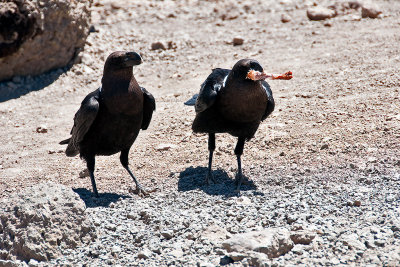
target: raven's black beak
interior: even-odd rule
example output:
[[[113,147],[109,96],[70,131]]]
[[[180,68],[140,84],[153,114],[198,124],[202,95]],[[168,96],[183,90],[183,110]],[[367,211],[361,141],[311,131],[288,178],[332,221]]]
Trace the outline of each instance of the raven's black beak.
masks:
[[[127,51],[125,60],[126,65],[132,66],[136,65],[140,65],[142,63],[142,59],[140,55],[138,53],[134,52],[128,52]]]

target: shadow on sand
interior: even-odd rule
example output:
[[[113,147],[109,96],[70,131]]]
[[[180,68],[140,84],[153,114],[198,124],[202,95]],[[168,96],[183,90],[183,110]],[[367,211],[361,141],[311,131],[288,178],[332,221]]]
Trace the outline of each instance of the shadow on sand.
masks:
[[[222,195],[228,197],[238,196],[239,194],[236,190],[237,186],[234,180],[232,180],[224,170],[218,169],[213,171],[213,176],[216,181],[215,185],[211,180],[209,185],[205,185],[205,179],[208,169],[209,168],[203,167],[194,167],[190,166],[180,173],[178,183],[178,191],[182,192],[194,190],[199,189],[210,195]],[[243,193],[243,191],[256,190],[256,186],[254,185],[252,181],[248,181],[245,185],[243,183],[240,189]],[[261,194],[263,193],[257,192],[253,192],[256,194]],[[244,178],[248,180],[247,177]]]
[[[34,91],[38,91],[48,86],[58,79],[61,75],[69,70],[71,66],[67,66],[62,68],[56,69],[37,76],[31,77],[32,76],[19,77],[18,80],[12,80],[0,82],[0,103],[13,99],[15,99]]]
[[[94,197],[93,193],[85,188],[76,188],[78,189],[73,189],[74,193],[75,191],[85,203],[87,208],[100,207],[107,207],[112,203],[114,203],[121,199],[131,198],[129,197],[131,196],[117,194],[115,193],[99,193],[99,198]]]

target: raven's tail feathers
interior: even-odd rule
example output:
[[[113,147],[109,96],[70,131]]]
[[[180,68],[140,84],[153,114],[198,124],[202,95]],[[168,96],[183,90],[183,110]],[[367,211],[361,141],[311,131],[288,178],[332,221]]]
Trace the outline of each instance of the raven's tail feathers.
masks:
[[[63,145],[68,144],[71,138],[69,138],[64,140],[58,143],[61,145]]]

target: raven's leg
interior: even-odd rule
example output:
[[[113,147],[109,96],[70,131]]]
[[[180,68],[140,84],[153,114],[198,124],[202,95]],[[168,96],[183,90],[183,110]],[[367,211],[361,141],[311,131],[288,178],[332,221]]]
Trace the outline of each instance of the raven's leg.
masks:
[[[209,179],[211,179],[215,184],[216,182],[212,174],[212,165],[213,153],[215,149],[215,133],[209,133],[208,147],[209,153],[209,159],[208,170],[207,175],[205,181],[206,184],[209,185]]]
[[[142,197],[148,195],[148,194],[142,187],[133,174],[130,169],[128,165],[129,165],[128,160],[129,149],[125,149],[127,150],[122,150],[120,156],[120,161],[122,165],[128,172],[133,179],[136,185],[136,193],[140,196]]]
[[[87,168],[89,172],[89,177],[90,175],[93,191],[93,192],[96,198],[98,198],[99,197],[95,181],[94,173],[95,163],[95,156],[93,155],[89,155],[91,156],[85,157]]]
[[[239,136],[237,144],[234,151],[236,156],[237,156],[238,167],[237,180],[236,178],[237,186],[237,191],[240,191],[240,187],[243,181],[243,177],[241,165],[241,156],[243,152],[245,140],[245,138]]]

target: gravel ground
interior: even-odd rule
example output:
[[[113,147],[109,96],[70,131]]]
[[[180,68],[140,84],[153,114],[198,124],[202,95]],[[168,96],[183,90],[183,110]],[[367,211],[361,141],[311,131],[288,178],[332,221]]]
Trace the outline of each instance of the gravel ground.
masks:
[[[257,189],[246,188],[239,196],[235,195],[233,182],[222,183],[220,176],[217,185],[212,187],[198,185],[194,189],[191,179],[174,177],[171,182],[182,184],[178,191],[172,190],[152,195],[150,198],[142,199],[136,197],[120,198],[116,196],[104,195],[101,200],[94,200],[86,190],[81,193],[88,207],[88,213],[101,234],[97,241],[88,246],[72,251],[67,251],[64,258],[53,261],[54,264],[120,265],[124,266],[141,264],[148,266],[170,265],[209,266],[221,265],[228,262],[228,254],[220,244],[227,238],[223,235],[219,241],[217,235],[208,235],[209,229],[226,231],[228,236],[244,232],[255,231],[270,227],[283,227],[294,230],[303,229],[313,232],[318,236],[308,245],[297,244],[289,253],[266,263],[277,266],[294,265],[369,265],[397,266],[399,258],[400,234],[400,227],[398,201],[398,182],[388,177],[378,177],[371,183],[348,182],[338,185],[337,181],[326,182],[330,177],[322,176],[316,181],[296,180],[296,185],[270,185],[266,182],[259,184]],[[279,183],[280,177],[271,177],[270,182]],[[194,171],[193,176],[200,178]],[[245,260],[236,264],[245,264]]]
[[[305,230],[316,235],[309,245],[296,244],[289,253],[263,263],[277,266],[292,265],[398,265],[400,256],[400,144],[399,81],[400,53],[398,29],[400,22],[400,1],[375,1],[383,13],[380,19],[362,19],[359,10],[350,10],[326,21],[309,21],[305,11],[314,4],[307,1],[266,1],[262,2],[200,1],[185,2],[181,1],[94,1],[92,14],[95,31],[89,37],[80,62],[69,69],[56,70],[38,77],[18,78],[0,84],[0,121],[2,145],[0,149],[0,196],[4,197],[29,185],[50,181],[72,187],[87,204],[87,213],[97,226],[98,240],[88,246],[63,251],[64,257],[51,261],[47,265],[190,265],[206,266],[229,264],[233,256],[221,247],[222,242],[232,235],[273,227],[281,227],[294,231]],[[97,158],[95,175],[101,197],[98,201],[91,197],[90,178],[78,178],[85,165],[77,158],[66,158],[58,142],[68,136],[74,114],[84,96],[98,87],[105,58],[114,50],[136,50],[143,56],[145,62],[133,70],[138,82],[156,96],[157,109],[149,129],[141,133],[130,154],[132,169],[143,185],[153,191],[150,197],[142,199],[128,192],[133,182],[119,163],[118,155]],[[260,127],[254,139],[246,143],[243,158],[244,173],[254,184],[244,187],[241,196],[235,195],[233,181],[236,171],[236,160],[233,153],[235,139],[227,135],[218,135],[214,167],[217,184],[204,187],[208,153],[206,136],[192,134],[190,127],[195,110],[182,104],[199,90],[200,85],[213,67],[230,68],[239,58],[257,58],[268,72],[294,71],[292,81],[270,81],[277,105],[274,113]],[[151,50],[153,42],[162,42],[167,50]],[[231,43],[236,36],[244,39],[243,45],[235,46]],[[247,258],[230,264],[239,265],[251,264]],[[316,1],[319,5],[328,6],[332,1]],[[282,15],[291,19],[288,23],[281,23]]]

